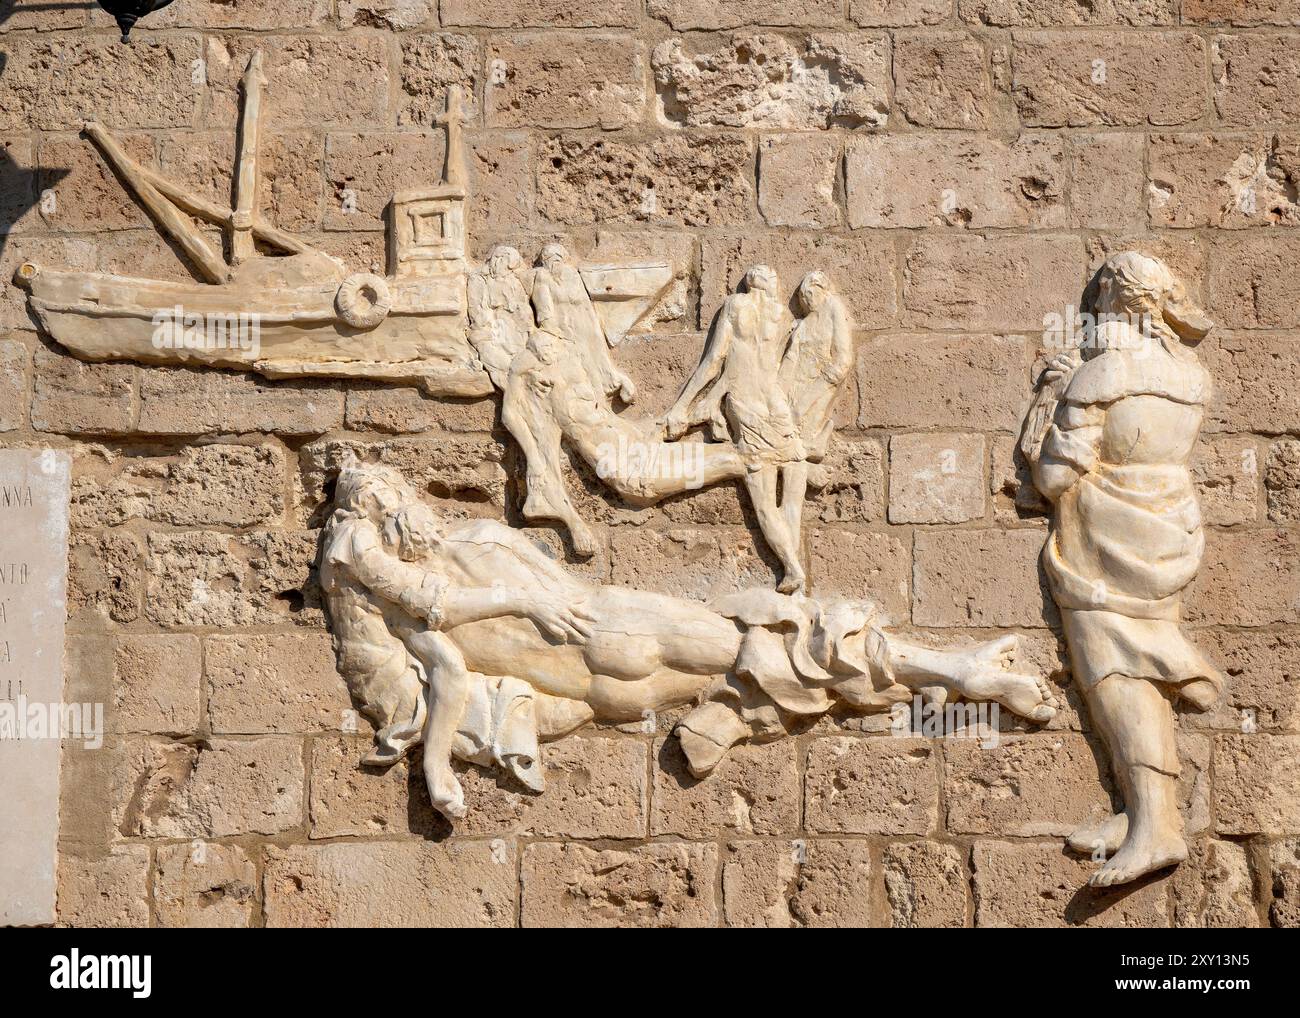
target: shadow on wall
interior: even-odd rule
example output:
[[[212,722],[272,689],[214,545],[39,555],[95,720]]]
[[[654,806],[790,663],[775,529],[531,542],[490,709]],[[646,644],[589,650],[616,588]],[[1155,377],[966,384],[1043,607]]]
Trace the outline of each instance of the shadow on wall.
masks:
[[[60,10],[89,9],[97,5],[93,3],[81,2],[57,2],[42,0],[0,0],[0,26],[4,25],[10,18],[20,11],[25,13],[30,12],[34,13]]]
[[[12,229],[40,200],[40,195],[45,189],[52,188],[70,172],[67,168],[39,168],[35,165],[25,166],[19,164],[9,146],[0,144],[0,258],[4,254]],[[0,25],[12,14],[16,5],[15,0],[0,0]],[[24,9],[39,7],[66,7],[87,6],[82,4],[24,4]],[[8,56],[0,51],[0,83],[3,83]]]

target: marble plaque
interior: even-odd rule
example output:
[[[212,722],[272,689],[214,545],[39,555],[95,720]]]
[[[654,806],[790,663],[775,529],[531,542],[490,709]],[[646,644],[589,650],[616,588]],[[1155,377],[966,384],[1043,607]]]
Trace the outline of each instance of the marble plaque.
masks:
[[[0,784],[3,788],[3,811],[0,815],[0,925],[48,924],[54,920],[59,794],[60,735],[66,715],[62,702],[69,516],[70,458],[66,453],[50,450],[0,449]]]

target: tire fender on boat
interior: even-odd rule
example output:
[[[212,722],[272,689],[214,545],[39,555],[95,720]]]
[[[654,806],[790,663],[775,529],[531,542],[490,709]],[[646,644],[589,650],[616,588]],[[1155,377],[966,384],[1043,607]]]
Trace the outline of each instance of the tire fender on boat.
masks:
[[[369,273],[356,273],[346,278],[340,285],[335,298],[335,307],[341,319],[349,326],[359,329],[373,329],[385,320],[392,307],[392,297],[387,281],[379,276]]]

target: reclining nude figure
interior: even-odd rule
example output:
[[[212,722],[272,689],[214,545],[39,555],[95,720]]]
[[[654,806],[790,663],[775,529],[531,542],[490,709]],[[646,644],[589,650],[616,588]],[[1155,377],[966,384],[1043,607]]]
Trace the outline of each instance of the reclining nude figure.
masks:
[[[691,770],[699,778],[710,772],[732,746],[747,739],[768,741],[787,733],[791,721],[827,712],[839,699],[859,709],[886,710],[920,692],[941,702],[948,696],[995,702],[1038,723],[1055,716],[1055,703],[1041,679],[1009,668],[1017,645],[1015,636],[954,649],[935,649],[902,640],[884,628],[887,621],[870,601],[820,602],[767,590],[744,591],[707,604],[581,579],[545,554],[525,536],[496,521],[445,522],[390,468],[352,463],[340,469],[319,567],[339,664],[356,701],[380,728],[368,763],[393,763],[418,743],[424,743],[424,772],[434,806],[450,819],[466,814],[463,792],[450,763],[453,758],[505,768],[536,792],[544,789],[537,744],[570,732],[588,720],[635,721],[672,705],[697,703],[676,729]]]
[[[1206,710],[1218,700],[1224,678],[1180,629],[1182,593],[1197,573],[1204,546],[1201,516],[1188,466],[1211,390],[1211,380],[1191,348],[1213,326],[1187,297],[1182,284],[1160,260],[1127,251],[1109,259],[1099,271],[1090,313],[1096,318],[1081,349],[1059,354],[1049,362],[1022,438],[1022,447],[1037,487],[1055,506],[1055,518],[1041,560],[1061,613],[1074,679],[1083,691],[1093,722],[1108,748],[1125,809],[1103,823],[1076,831],[1068,841],[1076,851],[1112,856],[1090,880],[1099,887],[1125,882],[1186,859],[1188,852],[1177,800],[1178,758],[1171,701],[1177,698],[1195,710]]]

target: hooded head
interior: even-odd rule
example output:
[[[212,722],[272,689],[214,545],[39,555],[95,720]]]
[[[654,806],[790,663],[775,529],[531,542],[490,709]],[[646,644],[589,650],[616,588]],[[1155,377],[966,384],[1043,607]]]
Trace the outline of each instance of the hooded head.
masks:
[[[1127,250],[1106,260],[1090,285],[1087,302],[1095,316],[1133,316],[1148,319],[1163,338],[1189,343],[1200,342],[1213,327],[1213,323],[1188,295],[1184,284],[1162,260]]]

